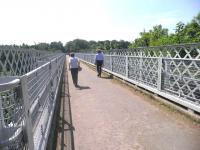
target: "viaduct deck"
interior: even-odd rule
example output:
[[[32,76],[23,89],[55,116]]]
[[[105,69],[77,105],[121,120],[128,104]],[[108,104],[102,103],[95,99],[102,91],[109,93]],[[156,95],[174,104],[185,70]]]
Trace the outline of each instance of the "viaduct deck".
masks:
[[[200,150],[200,126],[181,114],[168,108],[146,96],[110,78],[105,75],[101,78],[97,77],[96,72],[85,65],[81,64],[83,69],[79,74],[79,88],[74,87],[72,81],[70,72],[66,70],[68,75],[70,100],[71,104],[73,127],[69,128],[73,130],[65,130],[67,136],[68,133],[70,140],[66,138],[63,140],[58,140],[59,144],[66,143],[63,147],[67,149],[69,144],[72,150],[76,149],[77,150]],[[74,147],[70,144],[66,142],[74,143]],[[60,150],[60,145],[56,147]],[[68,122],[67,127],[71,126]],[[58,137],[62,139],[62,136]],[[73,132],[73,134],[69,134]]]

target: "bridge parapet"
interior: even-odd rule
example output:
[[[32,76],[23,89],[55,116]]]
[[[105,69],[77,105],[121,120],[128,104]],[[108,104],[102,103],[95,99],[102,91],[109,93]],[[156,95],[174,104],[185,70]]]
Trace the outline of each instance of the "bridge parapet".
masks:
[[[65,58],[65,54],[55,54],[44,52],[39,53],[40,51],[31,51],[19,50],[18,48],[16,53],[14,49],[9,49],[7,50],[3,49],[4,52],[0,51],[1,57],[5,59],[0,63],[2,67],[4,72],[0,78],[0,145],[0,149],[27,149],[33,150],[38,149],[45,149],[48,139],[49,134],[51,129],[51,125],[55,107],[58,97],[58,93],[61,82]],[[9,70],[3,67],[9,64],[11,68],[16,63],[26,65],[28,66],[21,66],[15,69],[9,68],[12,72],[4,73]],[[4,76],[9,74],[12,75],[20,75],[18,76]],[[14,56],[11,59],[10,55]],[[25,63],[27,64],[23,64],[23,60]],[[27,70],[23,69],[27,67]],[[23,71],[18,71],[21,69]]]
[[[200,43],[194,43],[190,44],[185,44],[171,45],[163,46],[145,47],[141,47],[130,49],[115,49],[107,51],[104,53],[111,55],[124,55],[133,56],[150,57],[157,57],[174,58],[181,58],[196,59],[200,59]]]
[[[49,61],[54,58],[57,57],[58,54],[54,53],[50,53],[46,51],[41,51],[33,49],[23,49],[18,47],[10,46],[0,46],[0,76],[19,76],[29,72],[30,71],[40,66],[46,62]]]
[[[121,78],[126,80],[155,93],[166,98],[171,100],[181,105],[197,112],[200,112],[200,43],[192,44],[187,44],[171,46],[155,47],[145,48],[138,48],[134,50],[114,50],[109,53],[111,54],[105,54],[104,70]],[[84,61],[93,65],[94,63],[95,53],[88,54],[82,53],[76,53],[77,56]]]

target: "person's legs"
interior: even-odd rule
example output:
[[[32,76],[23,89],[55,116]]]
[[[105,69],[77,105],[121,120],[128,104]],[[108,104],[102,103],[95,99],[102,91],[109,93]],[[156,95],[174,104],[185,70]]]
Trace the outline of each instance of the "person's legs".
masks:
[[[71,72],[73,83],[76,87],[77,86],[78,76],[78,68],[73,68],[72,67]]]
[[[102,67],[103,61],[99,61],[98,66],[99,66],[98,70],[99,68],[98,73],[98,74],[101,78]]]
[[[101,70],[100,65],[100,61],[97,61],[97,72],[99,77],[100,75],[100,68]]]
[[[79,85],[78,84],[78,68],[76,68],[75,71],[75,86]]]
[[[72,67],[71,72],[71,73],[73,84],[75,84],[75,78],[74,73],[74,69]]]
[[[102,67],[101,65],[99,68],[99,75],[101,78]]]
[[[97,62],[96,67],[96,69],[99,77],[99,66]]]

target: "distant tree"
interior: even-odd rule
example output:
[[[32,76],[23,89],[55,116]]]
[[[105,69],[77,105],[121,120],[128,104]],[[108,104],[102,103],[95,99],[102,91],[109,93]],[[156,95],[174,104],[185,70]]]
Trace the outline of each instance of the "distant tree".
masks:
[[[95,51],[97,46],[97,42],[92,40],[93,41],[89,41],[89,49]]]
[[[30,46],[24,43],[19,47],[27,49],[31,47]]]
[[[47,43],[40,43],[38,44],[37,44],[35,48],[39,50],[49,50],[49,44]]]
[[[192,21],[186,25],[184,30],[185,34],[185,41],[188,42],[200,42],[200,25],[198,20],[194,19]]]
[[[119,49],[123,49],[124,48],[125,49],[129,47],[127,46],[131,43],[123,40],[120,40],[118,46]]]
[[[64,52],[65,50],[65,49],[62,42],[58,41],[60,42],[54,42],[56,41],[52,42],[51,41],[49,48],[49,50],[54,51],[58,51],[59,50]]]
[[[104,42],[104,48],[105,50],[109,50],[111,47],[110,46],[110,42],[111,41],[107,40],[105,41]]]
[[[157,25],[153,27],[153,30],[150,30],[150,34],[151,38],[150,46],[152,46],[163,45],[163,44],[162,40],[159,39],[166,39],[168,36],[168,29],[164,28],[162,28],[162,25]]]
[[[183,36],[184,36],[184,32],[185,24],[181,22],[178,22],[176,25],[176,30],[175,28],[176,37],[175,35],[177,43],[182,43],[184,41]]]
[[[135,39],[129,46],[129,48],[149,46],[169,45],[172,44],[189,43],[196,42],[200,42],[200,11],[197,16],[192,19],[192,21],[185,25],[183,22],[179,22],[176,24],[175,33],[173,34],[168,34],[168,29],[162,27],[162,25],[157,25],[152,28],[154,29],[152,29],[147,32],[144,31],[140,33],[140,37]]]
[[[71,53],[69,52],[73,51],[73,42],[71,41],[67,42],[65,45],[65,49],[67,53]]]
[[[110,44],[111,45],[111,49],[117,49],[118,47],[118,42],[116,40],[112,40]]]
[[[98,41],[97,43],[97,47],[96,48],[104,49],[104,41]]]
[[[67,42],[65,46],[65,47],[68,51],[72,51],[77,52],[77,51],[89,49],[89,43],[85,40],[79,39],[75,39],[75,40]]]

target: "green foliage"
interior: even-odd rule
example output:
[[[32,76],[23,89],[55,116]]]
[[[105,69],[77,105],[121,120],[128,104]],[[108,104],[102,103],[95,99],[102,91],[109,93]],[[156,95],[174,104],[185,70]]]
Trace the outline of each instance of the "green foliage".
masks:
[[[31,45],[23,44],[19,47],[27,49],[29,48],[33,48],[37,50],[42,50],[55,52],[53,51],[60,51],[65,52],[65,49],[62,43],[63,42],[58,41],[60,42],[54,42],[56,41],[49,43],[51,44],[47,43],[40,43],[33,45]]]
[[[49,46],[49,50],[54,51],[58,51],[59,50],[64,51],[65,50],[63,45],[62,42],[58,41],[60,42],[51,42]]]
[[[144,31],[140,33],[140,37],[134,40],[129,46],[129,48],[142,47],[154,46],[167,45],[177,44],[184,43],[189,43],[200,42],[200,12],[197,16],[192,19],[192,21],[185,25],[184,23],[180,22],[179,21],[176,25],[175,32],[174,34],[168,34],[168,29],[162,27],[162,25],[158,25],[154,26],[152,30],[149,30],[149,32]]]
[[[75,39],[75,40],[67,42],[65,46],[65,48],[67,51],[68,52],[74,51],[78,51],[82,49],[89,49],[89,42],[88,42],[85,40],[79,39]],[[92,42],[90,43],[94,44],[95,42],[94,43]]]
[[[96,49],[110,50],[111,49],[119,49],[128,48],[128,45],[130,45],[130,42],[122,40],[118,41],[116,40],[108,41],[110,40],[100,41],[89,41],[89,42],[85,40],[77,39],[75,39],[75,40],[67,42],[65,46],[65,48],[67,51],[68,52],[73,52],[71,51],[75,52],[84,50],[88,50],[88,49],[92,51],[96,51]]]

